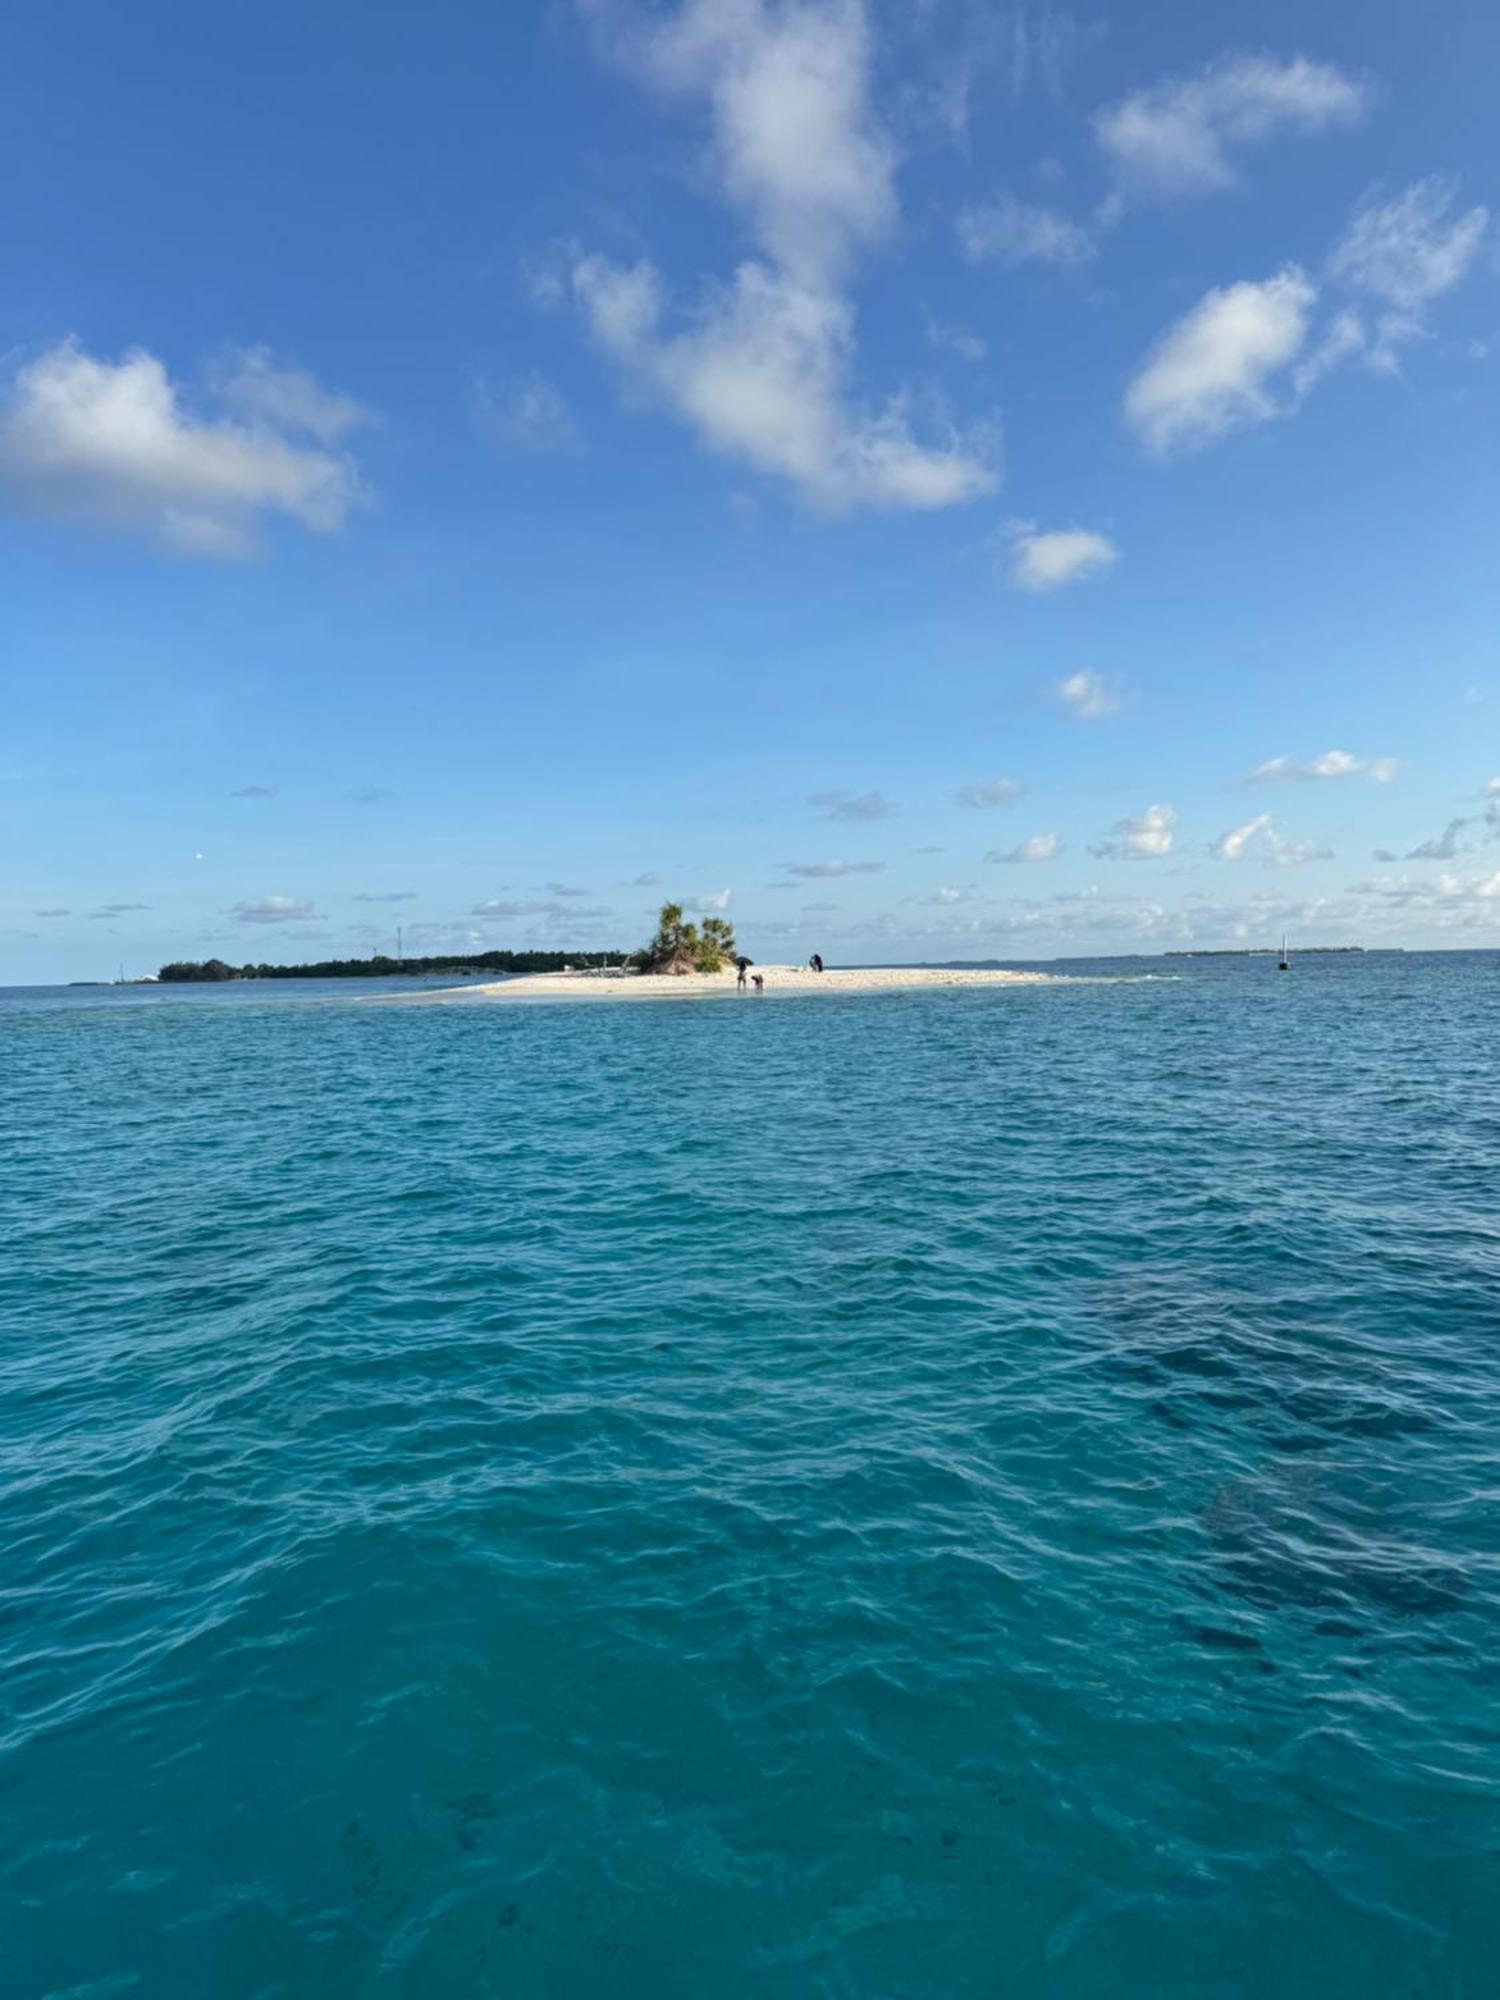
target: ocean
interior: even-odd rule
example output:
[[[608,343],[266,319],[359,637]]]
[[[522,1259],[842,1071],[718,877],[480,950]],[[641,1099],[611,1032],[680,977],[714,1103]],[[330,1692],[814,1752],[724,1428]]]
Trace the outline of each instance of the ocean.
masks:
[[[386,1005],[348,984],[0,993],[0,1983],[8,2000],[595,2000],[1319,2000],[1493,1995],[1500,1946],[1500,954],[1414,955],[1111,962],[1058,986],[661,1005]]]

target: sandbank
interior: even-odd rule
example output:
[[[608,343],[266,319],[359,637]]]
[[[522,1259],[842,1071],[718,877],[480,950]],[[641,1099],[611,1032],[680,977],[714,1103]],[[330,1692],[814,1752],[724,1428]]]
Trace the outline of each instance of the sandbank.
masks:
[[[717,974],[684,976],[625,974],[612,970],[584,970],[521,976],[494,982],[474,982],[417,995],[399,996],[404,1004],[427,1004],[480,999],[500,1001],[567,1000],[626,1002],[655,999],[736,998],[738,990],[734,969]],[[750,1002],[796,995],[826,995],[937,988],[1010,986],[1056,983],[1054,975],[1027,971],[901,967],[830,968],[819,974],[805,966],[755,965],[765,982],[763,997],[752,986],[737,996]]]

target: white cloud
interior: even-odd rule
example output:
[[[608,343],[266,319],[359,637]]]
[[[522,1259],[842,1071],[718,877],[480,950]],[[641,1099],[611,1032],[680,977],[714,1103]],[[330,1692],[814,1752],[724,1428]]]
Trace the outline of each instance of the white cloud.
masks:
[[[1022,796],[1026,788],[1020,781],[1010,777],[1001,777],[996,779],[963,785],[955,794],[956,801],[962,806],[979,809],[993,809],[1008,806]]]
[[[1097,254],[1090,232],[1055,210],[1023,202],[1006,193],[987,202],[970,205],[960,211],[956,225],[961,250],[970,262],[994,261],[1013,266],[1030,261],[1066,267],[1086,262]]]
[[[1386,757],[1365,759],[1336,748],[1300,763],[1283,756],[1267,760],[1251,772],[1247,781],[1253,783],[1290,781],[1297,782],[1324,781],[1348,777],[1363,777],[1374,783],[1388,783],[1394,779],[1399,769],[1397,759]]]
[[[857,795],[841,789],[832,789],[809,795],[807,802],[828,819],[849,822],[874,821],[894,816],[899,808],[879,790]]]
[[[1211,846],[1210,851],[1217,859],[1239,861],[1249,853],[1258,854],[1266,866],[1284,867],[1300,865],[1333,858],[1331,849],[1314,842],[1301,842],[1290,839],[1277,828],[1271,814],[1261,813],[1228,832]]]
[[[1317,291],[1302,271],[1293,264],[1266,281],[1237,283],[1211,291],[1164,335],[1127,389],[1124,408],[1127,421],[1151,451],[1161,454],[1200,447],[1237,428],[1269,419],[1283,411],[1272,384],[1297,358],[1306,340]]]
[[[1369,97],[1363,85],[1335,67],[1299,56],[1281,61],[1267,54],[1225,56],[1188,76],[1170,78],[1126,98],[1095,116],[1095,134],[1124,186],[1137,195],[1167,197],[1214,191],[1234,183],[1233,153],[1270,138],[1278,132],[1317,132],[1354,123],[1363,113]]]
[[[687,900],[686,908],[698,914],[722,914],[728,910],[732,901],[733,890],[727,887],[716,891],[708,892]]]
[[[556,913],[558,906],[550,901],[535,899],[517,900],[489,899],[472,906],[470,914],[476,917],[491,919],[514,919],[531,916],[541,916]]]
[[[1164,857],[1172,850],[1177,815],[1172,807],[1162,804],[1149,805],[1139,816],[1120,818],[1111,829],[1112,836],[1092,846],[1090,852],[1099,858],[1133,859],[1152,859]]]
[[[895,221],[894,150],[875,120],[869,100],[870,38],[862,0],[805,0],[798,6],[769,5],[767,0],[688,0],[674,14],[639,25],[620,50],[662,89],[708,103],[717,176],[730,202],[745,214],[760,241],[785,273],[818,284],[840,273],[858,246],[878,239]]]
[[[1039,532],[1031,522],[1015,522],[1011,529],[1013,556],[1012,578],[1020,588],[1039,593],[1051,591],[1112,566],[1119,558],[1119,549],[1109,538],[1093,530],[1073,529]]]
[[[846,875],[879,873],[884,871],[884,864],[879,862],[847,862],[837,859],[821,861],[783,864],[787,873],[798,878],[817,879],[841,877]]]
[[[318,915],[312,903],[280,895],[272,896],[238,902],[230,912],[239,922],[249,924],[272,924],[290,922],[301,922],[313,919]]]
[[[326,444],[334,444],[353,430],[375,422],[374,414],[346,395],[326,390],[308,372],[278,366],[268,348],[260,346],[241,351],[220,375],[217,388],[222,401],[247,421],[280,432],[303,432]]]
[[[1124,705],[1125,696],[1118,682],[1093,672],[1079,671],[1058,682],[1053,689],[1054,697],[1082,720],[1097,720],[1118,712]]]
[[[1242,858],[1249,843],[1272,826],[1271,814],[1261,813],[1222,836],[1213,846],[1212,851],[1217,858],[1234,861]]]
[[[1054,831],[1035,834],[1026,838],[1008,851],[992,851],[985,856],[985,861],[993,863],[1026,864],[1045,862],[1057,858],[1062,852],[1061,835]]]
[[[587,896],[590,892],[587,887],[574,886],[555,881],[549,881],[544,886],[549,895],[562,898],[579,898]]]
[[[1436,176],[1419,181],[1386,203],[1367,198],[1329,260],[1329,276],[1382,306],[1367,350],[1371,367],[1389,373],[1397,367],[1399,348],[1426,333],[1430,305],[1462,280],[1480,254],[1489,226],[1489,212],[1480,205],[1454,216],[1455,182]]]
[[[324,395],[308,377],[278,373],[248,357],[233,392],[245,417],[202,418],[186,410],[161,361],[143,350],[132,350],[117,362],[97,359],[67,340],[18,369],[0,405],[0,479],[22,507],[91,526],[138,532],[183,554],[238,558],[256,552],[262,518],[279,513],[315,533],[335,532],[364,495],[350,461],[301,439],[318,422],[344,429],[357,417],[335,415],[347,400]],[[294,420],[288,411],[301,395],[307,405]],[[278,421],[269,412],[278,400],[284,405]]]
[[[554,384],[535,370],[514,376],[500,386],[481,379],[474,391],[474,421],[482,436],[502,446],[542,454],[571,454],[581,449],[581,434],[568,402]]]
[[[995,489],[996,436],[992,425],[962,433],[939,416],[927,442],[916,435],[910,398],[900,393],[867,410],[851,400],[855,315],[844,289],[855,256],[886,232],[894,222],[893,151],[869,104],[869,38],[862,0],[805,0],[798,6],[773,6],[766,0],[687,0],[674,14],[637,21],[616,43],[617,52],[656,87],[707,106],[717,184],[746,220],[763,254],[747,261],[671,326],[664,283],[649,261],[624,266],[593,255],[573,260],[570,291],[594,339],[636,386],[674,411],[708,448],[789,483],[806,503],[834,514],[862,507],[923,510],[955,505]]]
[[[416,900],[415,892],[357,892],[351,897],[354,901],[370,904],[388,904]]]
[[[836,514],[863,507],[929,511],[972,500],[996,487],[993,433],[939,423],[936,442],[922,442],[913,432],[909,399],[897,395],[879,410],[859,411],[847,402],[847,377],[853,354],[854,314],[838,294],[806,286],[759,262],[747,261],[680,332],[666,332],[661,325],[663,298],[659,277],[651,266],[624,267],[588,256],[573,271],[574,293],[595,339],[641,386],[673,408],[712,450],[786,481],[812,506]]]

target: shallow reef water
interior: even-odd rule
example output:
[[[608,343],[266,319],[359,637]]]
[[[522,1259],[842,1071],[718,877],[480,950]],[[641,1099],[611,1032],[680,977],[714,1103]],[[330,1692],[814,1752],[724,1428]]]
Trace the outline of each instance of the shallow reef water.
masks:
[[[8,2000],[456,2000],[456,1996],[752,2000],[1288,2000],[1339,1995],[1448,2000],[1495,1993],[1500,1932],[1500,960],[1487,953],[1402,956],[1182,961],[1050,986],[636,1006],[374,1003],[357,988],[0,996],[0,1926]]]

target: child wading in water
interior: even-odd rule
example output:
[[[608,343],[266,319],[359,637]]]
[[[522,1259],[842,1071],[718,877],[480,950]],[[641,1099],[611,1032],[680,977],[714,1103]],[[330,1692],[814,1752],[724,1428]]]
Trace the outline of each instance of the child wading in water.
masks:
[[[757,994],[762,995],[764,991],[764,977],[757,973],[753,975],[752,983]]]

